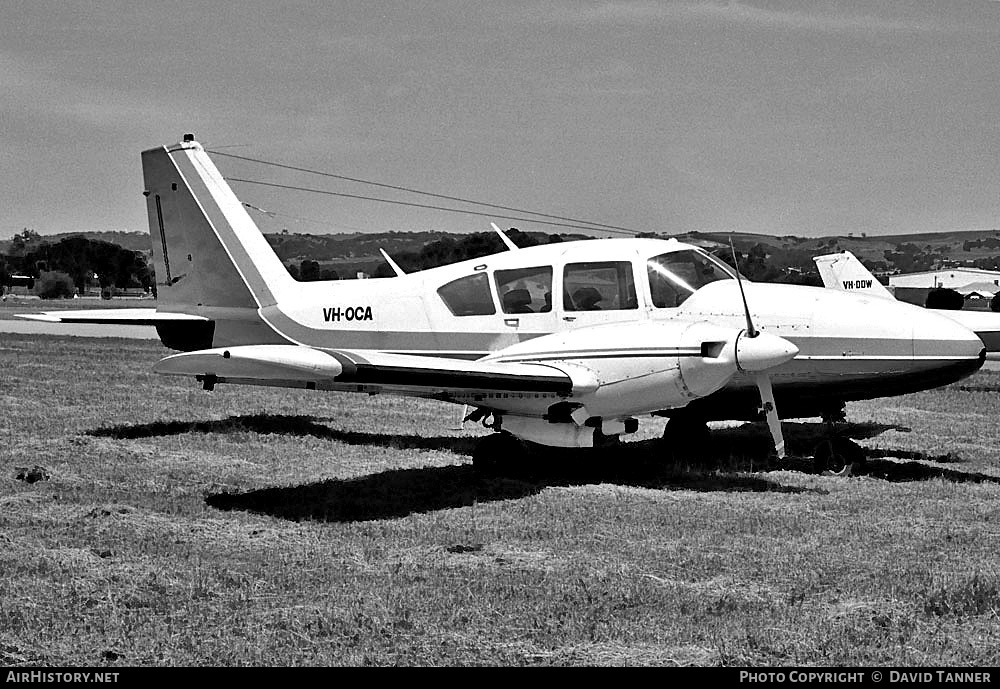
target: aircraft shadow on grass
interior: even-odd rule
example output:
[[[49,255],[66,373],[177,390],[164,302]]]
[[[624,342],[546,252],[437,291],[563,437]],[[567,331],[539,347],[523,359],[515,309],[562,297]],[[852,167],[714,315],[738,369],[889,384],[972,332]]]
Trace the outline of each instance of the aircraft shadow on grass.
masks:
[[[968,392],[980,392],[993,393],[1000,392],[1000,385],[959,385],[955,386],[959,391]]]
[[[410,514],[467,506],[475,503],[517,499],[536,494],[548,487],[605,484],[663,489],[750,492],[826,492],[821,490],[786,486],[766,478],[739,474],[713,473],[639,461],[620,461],[614,464],[596,457],[570,464],[560,460],[544,461],[497,476],[483,477],[470,464],[393,470],[353,479],[333,480],[298,486],[269,488],[243,493],[221,493],[207,496],[206,504],[217,509],[250,511],[297,521],[307,519],[334,522],[350,522],[404,517]]]
[[[118,439],[135,439],[179,435],[191,433],[222,434],[247,432],[293,436],[306,436],[340,442],[350,445],[380,446],[404,449],[443,450],[470,456],[478,439],[470,437],[433,437],[337,430],[321,422],[329,420],[306,415],[284,415],[257,414],[251,415],[230,416],[226,419],[206,421],[160,421],[144,424],[132,425],[124,424],[87,431],[88,436]]]
[[[1000,483],[1000,478],[982,473],[963,471],[927,464],[961,464],[966,461],[955,453],[937,454],[899,449],[866,448],[867,463],[860,475],[892,482],[903,482],[927,480],[938,478],[955,482],[988,483]],[[713,455],[718,461],[747,470],[753,470],[746,462],[755,458],[758,463],[767,456],[769,438],[765,429],[758,424],[747,424],[738,427],[716,431],[713,435]],[[791,456],[782,463],[772,462],[770,468],[782,468],[814,473],[812,461],[797,458],[810,455],[816,444],[822,440],[826,431],[824,423],[786,423],[786,437]],[[837,434],[854,439],[869,439],[889,430],[909,432],[908,427],[867,422],[837,424]]]
[[[814,473],[812,458],[790,457],[779,463],[772,458],[767,429],[755,423],[736,427],[713,432],[711,451],[697,459],[671,455],[661,442],[650,440],[596,450],[559,452],[550,449],[497,477],[480,477],[471,465],[399,469],[363,477],[237,493],[219,493],[206,497],[207,505],[221,510],[245,510],[297,521],[307,519],[335,522],[346,522],[405,517],[410,514],[472,505],[476,502],[514,500],[536,494],[548,487],[606,484],[668,490],[798,493],[827,493],[823,488],[806,488],[785,485],[759,472],[771,468]],[[907,461],[872,458],[864,474],[886,481],[899,482],[939,478],[959,482],[999,482],[997,477],[931,466],[916,460],[962,462],[952,454],[941,457],[899,450],[875,451],[878,457],[896,457]],[[794,445],[806,445],[823,436],[825,424],[791,424],[787,436]],[[902,427],[868,423],[838,425],[840,432],[853,438],[870,438],[891,429],[908,431]],[[393,436],[379,436],[379,444],[400,446]],[[456,440],[452,438],[427,438],[432,444]]]
[[[922,481],[938,478],[958,483],[1000,483],[1000,477],[976,472],[967,472],[933,466],[917,461],[894,461],[869,458],[863,475],[891,482],[899,482]],[[899,450],[888,450],[881,456],[900,457],[907,455],[926,461],[938,461],[919,452],[910,452]]]
[[[376,520],[500,500],[518,499],[538,493],[547,487],[607,484],[662,489],[744,492],[826,492],[822,489],[787,486],[760,473],[772,468],[814,473],[813,463],[807,456],[828,430],[823,423],[786,423],[786,436],[791,455],[780,463],[773,459],[769,433],[764,425],[751,423],[712,431],[710,445],[688,456],[655,439],[600,449],[562,451],[550,449],[500,477],[480,477],[470,465],[400,469],[352,479],[332,480],[299,486],[269,488],[243,493],[223,493],[207,496],[206,502],[217,509],[254,511],[292,520],[312,519],[336,522]],[[443,450],[470,457],[479,438],[440,436],[436,437],[337,430],[323,423],[326,419],[305,415],[277,415],[257,414],[210,421],[161,421],[136,425],[120,425],[88,431],[88,436],[133,439],[197,433],[255,433],[313,437],[355,445],[421,450]],[[999,482],[997,477],[932,466],[923,462],[959,463],[964,460],[952,454],[937,456],[914,451],[870,449],[866,475],[893,483],[938,478],[958,482]],[[873,423],[844,423],[837,426],[839,434],[856,439],[871,438],[889,430],[909,431],[904,427]]]

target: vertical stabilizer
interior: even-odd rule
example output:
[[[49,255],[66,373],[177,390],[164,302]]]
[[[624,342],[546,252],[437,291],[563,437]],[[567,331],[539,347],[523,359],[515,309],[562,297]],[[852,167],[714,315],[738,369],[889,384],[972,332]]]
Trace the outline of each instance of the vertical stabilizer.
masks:
[[[813,259],[819,271],[824,287],[841,291],[858,292],[872,296],[893,299],[892,293],[874,277],[868,269],[850,252],[846,250],[840,253],[818,256]]]
[[[168,311],[196,311],[215,307],[256,309],[274,304],[293,289],[295,283],[201,145],[190,135],[185,135],[183,143],[143,151],[142,156],[145,190],[157,285],[158,309]]]

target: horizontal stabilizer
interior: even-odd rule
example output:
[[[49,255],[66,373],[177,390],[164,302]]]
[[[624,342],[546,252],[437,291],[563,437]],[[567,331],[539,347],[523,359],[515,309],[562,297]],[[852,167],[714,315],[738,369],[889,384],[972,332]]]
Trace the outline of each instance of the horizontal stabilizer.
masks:
[[[278,384],[330,387],[343,384],[381,386],[392,388],[418,388],[430,394],[474,390],[493,392],[549,393],[569,396],[574,386],[571,374],[549,365],[480,362],[437,357],[390,353],[374,350],[320,350],[296,345],[249,345],[201,350],[174,355],[161,360],[154,368],[157,373],[215,378],[217,382],[237,381],[241,383]]]
[[[134,309],[105,309],[50,311],[37,314],[14,314],[19,318],[56,323],[83,323],[117,325],[152,325],[181,322],[204,321],[210,320],[200,316],[180,313],[159,312],[155,309],[136,308]]]

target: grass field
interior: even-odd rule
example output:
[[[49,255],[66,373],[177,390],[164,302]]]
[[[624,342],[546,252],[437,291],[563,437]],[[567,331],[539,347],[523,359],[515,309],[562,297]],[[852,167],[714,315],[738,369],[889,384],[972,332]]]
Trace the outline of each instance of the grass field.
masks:
[[[1000,539],[1000,374],[984,372],[942,390],[848,406],[854,433],[873,453],[867,477],[838,478],[811,474],[800,461],[790,469],[762,471],[767,437],[759,428],[719,429],[719,451],[699,464],[665,465],[653,440],[663,425],[652,420],[636,441],[602,454],[563,458],[520,478],[476,479],[469,457],[479,430],[453,431],[459,409],[428,401],[227,387],[206,394],[192,381],[157,378],[148,369],[166,351],[153,342],[0,335],[0,665],[523,665],[996,665],[1000,660],[1000,582],[996,555]],[[816,434],[816,423],[787,426],[792,451]],[[31,483],[16,477],[39,464],[50,478]]]

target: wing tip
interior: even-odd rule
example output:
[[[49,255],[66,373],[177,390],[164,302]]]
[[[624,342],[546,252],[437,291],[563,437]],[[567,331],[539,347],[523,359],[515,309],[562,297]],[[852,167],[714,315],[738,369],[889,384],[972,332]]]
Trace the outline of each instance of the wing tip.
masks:
[[[62,322],[62,319],[52,314],[43,312],[39,314],[13,314],[15,318],[53,323],[58,323]]]

